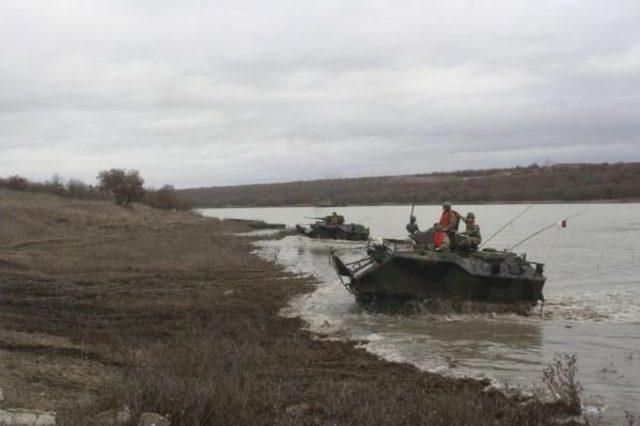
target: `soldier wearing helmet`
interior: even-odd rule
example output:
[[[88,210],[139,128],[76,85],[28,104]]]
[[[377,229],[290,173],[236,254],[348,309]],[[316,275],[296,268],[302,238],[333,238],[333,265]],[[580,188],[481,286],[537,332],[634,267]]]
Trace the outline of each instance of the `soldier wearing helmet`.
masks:
[[[482,240],[479,224],[475,220],[475,214],[471,212],[468,212],[464,221],[466,225],[466,229],[462,234],[467,236],[473,248],[477,248]]]
[[[434,236],[434,245],[436,249],[443,251],[448,251],[450,248],[453,235],[458,230],[459,214],[452,209],[451,203],[446,201],[441,204],[443,209],[438,224],[438,230]]]
[[[440,230],[445,232],[449,232],[456,231],[458,226],[458,220],[459,216],[457,212],[453,210],[450,202],[445,201],[442,205],[443,210],[440,217],[439,223]]]
[[[331,225],[338,225],[339,221],[339,216],[338,218],[337,212],[333,211],[330,217],[330,221]]]
[[[330,225],[337,225],[338,223],[338,217],[337,212],[333,211],[331,215],[329,215],[325,216],[324,220],[325,224]]]

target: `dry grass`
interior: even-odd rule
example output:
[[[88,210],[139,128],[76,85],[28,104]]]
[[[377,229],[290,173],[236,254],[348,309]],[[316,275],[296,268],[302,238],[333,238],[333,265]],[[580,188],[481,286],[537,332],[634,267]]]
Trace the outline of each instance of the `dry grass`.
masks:
[[[244,424],[549,424],[562,408],[530,401],[526,404],[498,393],[482,393],[487,383],[449,379],[419,371],[410,366],[382,361],[348,343],[321,341],[301,330],[301,321],[277,315],[290,297],[313,288],[307,280],[287,275],[279,268],[250,254],[249,239],[230,236],[230,232],[241,230],[242,224],[152,210],[138,205],[130,211],[105,202],[71,201],[50,196],[0,191],[0,322],[1,376],[7,406],[21,406],[60,411],[60,424],[86,424],[90,417],[101,410],[128,405],[135,417],[144,410],[167,414],[176,425]]]
[[[575,354],[561,353],[556,353],[552,363],[543,370],[543,381],[551,392],[553,396],[563,403],[572,414],[581,414],[580,392],[583,390],[580,384],[576,379],[577,367],[577,359]]]

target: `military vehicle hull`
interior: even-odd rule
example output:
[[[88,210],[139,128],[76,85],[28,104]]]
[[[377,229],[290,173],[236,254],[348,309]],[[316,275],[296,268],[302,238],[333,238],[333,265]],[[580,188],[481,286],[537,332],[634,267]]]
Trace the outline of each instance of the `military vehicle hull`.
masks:
[[[370,257],[346,264],[337,255],[332,255],[333,264],[348,290],[354,294],[359,302],[366,302],[391,298],[424,299],[434,298],[497,303],[507,303],[528,302],[534,305],[539,301],[544,300],[542,290],[546,279],[542,274],[542,265],[528,262],[522,257],[511,253],[483,252],[470,254],[463,256],[457,253],[444,253],[433,251],[409,251],[393,252],[387,248],[372,251]]]
[[[329,225],[322,223],[317,223],[307,227],[299,225],[296,225],[296,229],[299,234],[312,238],[343,240],[356,241],[367,241],[369,238],[369,229],[361,225],[355,224]]]

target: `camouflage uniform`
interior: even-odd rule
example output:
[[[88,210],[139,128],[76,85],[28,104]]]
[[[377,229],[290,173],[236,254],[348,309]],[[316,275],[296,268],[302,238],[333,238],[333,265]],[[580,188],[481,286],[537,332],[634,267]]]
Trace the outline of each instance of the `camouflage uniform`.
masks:
[[[480,226],[475,221],[475,217],[473,213],[469,213],[465,219],[466,229],[462,234],[468,236],[470,242],[473,246],[477,247],[481,243],[482,239],[480,231]]]
[[[338,225],[339,221],[339,218],[336,212],[333,212],[331,216],[330,217],[330,224],[333,225]]]
[[[410,215],[410,220],[408,224],[406,226],[406,230],[412,235],[418,232],[419,232],[419,228],[417,224],[417,219],[414,215]]]

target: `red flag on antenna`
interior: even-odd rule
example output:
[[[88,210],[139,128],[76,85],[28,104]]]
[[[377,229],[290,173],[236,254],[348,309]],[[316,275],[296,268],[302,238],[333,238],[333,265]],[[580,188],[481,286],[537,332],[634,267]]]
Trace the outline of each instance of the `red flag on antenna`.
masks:
[[[561,226],[564,228],[568,227],[567,226],[567,221],[566,219],[561,221]]]

